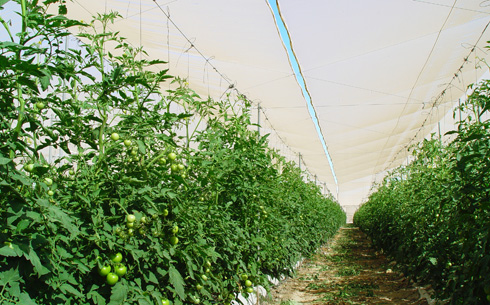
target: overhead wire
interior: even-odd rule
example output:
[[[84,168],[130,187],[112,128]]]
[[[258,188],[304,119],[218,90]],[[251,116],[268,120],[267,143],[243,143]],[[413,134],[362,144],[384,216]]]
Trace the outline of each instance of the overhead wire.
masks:
[[[450,17],[457,2],[457,0],[454,0],[453,4],[440,29],[438,33],[430,51],[412,87],[409,94],[404,107],[399,116],[390,136],[386,140],[381,151],[385,150],[392,136],[395,132],[399,125],[401,117],[402,117],[404,112],[408,105],[411,97],[420,78],[422,74],[426,68],[429,61],[433,53],[441,35],[441,34],[445,27]],[[382,159],[382,155],[380,154],[376,163],[374,170],[379,166]],[[396,157],[399,153],[399,150],[395,155]],[[425,123],[428,118],[423,122]],[[389,166],[394,162],[392,161]]]
[[[451,80],[440,94],[435,97],[428,114],[423,122],[415,134],[395,155],[389,164],[384,170],[385,171],[392,167],[392,165],[401,151],[405,151],[409,149],[415,139],[417,139],[418,135],[427,122],[428,118],[432,112],[434,108],[438,105],[438,103],[445,95],[448,89],[452,95],[451,87],[455,87],[451,84],[455,81],[454,80],[458,79],[460,74],[462,75],[463,68],[468,62],[469,57],[475,52],[480,41],[484,34],[490,26],[490,20],[485,26],[479,36],[477,40],[467,56],[463,59],[463,63],[461,65],[456,71],[453,76]]]
[[[221,99],[227,91],[231,89],[235,90],[239,95],[245,96],[236,88],[235,84],[231,82],[229,78],[220,71],[219,71],[217,67],[213,65],[211,61],[214,57],[206,57],[196,46],[191,40],[180,28],[173,20],[170,16],[170,14],[167,14],[156,0],[152,0],[157,6],[160,11],[166,16],[168,22],[170,22],[182,36],[190,45],[186,52],[187,53],[190,49],[194,49],[205,61],[205,65],[209,65],[220,77],[220,81],[223,80],[228,84],[228,88],[225,91],[221,96]],[[265,119],[269,124],[274,133],[280,140],[290,151],[294,151],[286,142],[272,124],[272,122],[265,111],[264,107],[261,107],[261,113],[263,113]],[[303,163],[307,170],[305,171],[311,174],[306,163],[303,158]],[[254,104],[251,100],[250,102]],[[302,158],[300,158],[301,163]]]

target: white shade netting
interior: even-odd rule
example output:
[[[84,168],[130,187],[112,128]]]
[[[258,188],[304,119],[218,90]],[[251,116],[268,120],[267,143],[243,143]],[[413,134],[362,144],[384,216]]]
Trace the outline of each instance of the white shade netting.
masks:
[[[86,21],[98,13],[116,11],[123,16],[110,26],[135,46],[143,46],[150,58],[168,61],[169,74],[187,79],[190,87],[203,97],[221,98],[225,93],[235,90],[247,96],[256,106],[254,117],[263,127],[260,133],[271,133],[271,145],[281,150],[288,159],[295,161],[302,160],[302,167],[321,185],[325,185],[345,208],[350,218],[357,207],[367,196],[373,183],[381,180],[387,171],[409,160],[408,146],[416,143],[433,132],[443,132],[453,128],[452,111],[466,91],[468,85],[477,81],[488,69],[484,62],[489,56],[486,46],[490,36],[490,1],[453,0],[415,1],[407,0],[277,1],[285,25],[323,137],[328,149],[336,176],[335,180],[321,141],[301,87],[297,80],[268,2],[263,0],[232,1],[224,0],[191,1],[183,0],[167,1],[155,0],[80,0],[67,3],[69,17]]]

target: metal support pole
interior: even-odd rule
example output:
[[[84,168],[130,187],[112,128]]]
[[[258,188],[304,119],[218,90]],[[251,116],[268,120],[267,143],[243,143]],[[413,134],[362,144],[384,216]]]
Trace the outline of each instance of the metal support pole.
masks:
[[[260,112],[261,108],[259,103],[258,105],[257,112],[258,119],[257,117],[257,130],[260,137]]]
[[[300,171],[301,171],[301,153],[297,154],[299,155],[299,162],[298,163]]]

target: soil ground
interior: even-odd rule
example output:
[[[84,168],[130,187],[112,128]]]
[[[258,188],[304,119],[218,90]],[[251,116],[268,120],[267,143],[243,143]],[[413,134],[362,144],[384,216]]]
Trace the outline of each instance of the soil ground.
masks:
[[[420,296],[427,293],[417,288],[398,272],[392,270],[393,266],[389,262],[386,257],[375,251],[366,235],[357,228],[348,226],[340,229],[328,244],[323,247],[310,259],[305,260],[297,270],[294,276],[284,281],[274,288],[266,301],[260,304],[281,305],[306,304],[335,304],[339,305],[350,304],[429,304],[427,300]]]

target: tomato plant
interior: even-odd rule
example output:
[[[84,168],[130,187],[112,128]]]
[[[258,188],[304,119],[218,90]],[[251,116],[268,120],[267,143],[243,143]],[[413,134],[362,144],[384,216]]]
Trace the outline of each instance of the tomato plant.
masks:
[[[189,303],[229,303],[241,289],[239,274],[243,272],[257,285],[268,286],[268,276],[286,276],[300,258],[310,255],[345,222],[345,214],[332,198],[323,195],[314,183],[305,181],[303,171],[268,147],[267,137],[251,130],[250,114],[251,104],[242,96],[229,96],[223,100],[202,99],[190,89],[184,80],[174,79],[172,86],[160,85],[171,78],[162,60],[148,60],[143,49],[129,44],[121,35],[110,31],[110,25],[120,17],[117,13],[99,14],[86,23],[66,18],[64,1],[41,1],[12,0],[19,10],[16,20],[1,22],[6,30],[13,23],[21,25],[20,33],[12,33],[6,42],[0,43],[0,181],[0,237],[0,278],[10,278],[10,282],[0,281],[0,298],[4,304],[118,304],[128,300],[144,304]],[[110,52],[110,46],[116,46],[121,52]],[[56,3],[59,14],[51,14]],[[184,109],[178,113],[171,112],[173,108]]]
[[[477,86],[470,86],[475,90],[456,111],[466,112],[467,116],[459,122],[457,130],[449,132],[454,137],[446,144],[439,138],[426,139],[413,149],[414,161],[410,164],[396,169],[377,187],[377,191],[372,193],[368,200],[354,215],[354,222],[369,235],[375,245],[381,248],[397,262],[401,270],[415,281],[425,284],[432,284],[438,298],[447,300],[452,304],[487,304],[487,295],[485,288],[489,283],[487,275],[490,270],[489,262],[490,220],[490,174],[490,122],[487,118],[490,82],[486,80]]]

